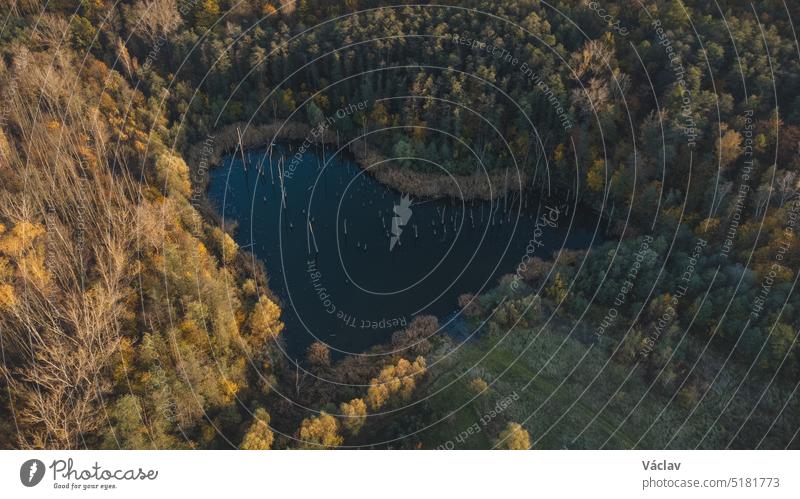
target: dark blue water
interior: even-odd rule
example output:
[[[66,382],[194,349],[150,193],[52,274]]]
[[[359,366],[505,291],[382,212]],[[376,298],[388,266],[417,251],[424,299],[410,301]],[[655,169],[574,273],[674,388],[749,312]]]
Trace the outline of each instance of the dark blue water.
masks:
[[[589,215],[574,216],[571,209],[562,203],[541,201],[531,194],[517,194],[491,201],[425,200],[409,196],[404,204],[402,195],[377,182],[348,158],[331,158],[334,150],[313,150],[298,155],[298,145],[284,144],[274,146],[271,155],[265,150],[249,151],[245,170],[240,154],[224,157],[223,166],[212,171],[209,195],[226,221],[238,220],[237,242],[265,262],[271,289],[280,297],[286,328],[283,332],[289,357],[303,359],[306,347],[317,338],[338,353],[358,353],[387,340],[417,315],[453,316],[459,294],[490,291],[502,274],[514,273],[547,206],[561,210],[556,222],[542,228],[534,255],[546,258],[563,246],[579,249],[588,245],[597,222]],[[284,172],[284,203],[281,195],[279,163]],[[397,226],[393,232],[393,217]]]

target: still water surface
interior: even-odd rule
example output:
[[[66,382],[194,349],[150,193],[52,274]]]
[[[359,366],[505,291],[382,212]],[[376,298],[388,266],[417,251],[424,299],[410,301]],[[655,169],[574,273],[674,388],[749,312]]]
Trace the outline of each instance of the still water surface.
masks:
[[[333,149],[307,151],[297,156],[298,146],[286,143],[273,146],[271,154],[265,149],[248,151],[244,170],[241,154],[225,156],[222,167],[212,170],[208,195],[226,221],[237,220],[236,242],[265,262],[271,288],[279,297],[283,305],[284,334],[288,356],[302,360],[307,346],[316,339],[327,343],[335,355],[361,352],[388,339],[417,315],[432,314],[446,321],[457,309],[457,297],[463,293],[476,293],[492,289],[501,275],[514,272],[534,235],[537,223],[550,207],[560,209],[555,227],[543,226],[533,254],[545,258],[562,247],[579,248],[588,246],[598,220],[592,215],[580,212],[575,217],[570,207],[529,194],[501,197],[494,201],[428,200],[405,196],[382,185],[347,157],[333,156]],[[283,201],[279,172],[285,171]]]

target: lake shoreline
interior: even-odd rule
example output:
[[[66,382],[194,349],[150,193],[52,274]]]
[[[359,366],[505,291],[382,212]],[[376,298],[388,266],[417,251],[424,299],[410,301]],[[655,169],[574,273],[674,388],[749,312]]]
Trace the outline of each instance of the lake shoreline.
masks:
[[[465,200],[488,200],[500,198],[509,193],[518,193],[528,186],[528,176],[522,171],[512,173],[506,170],[489,174],[455,175],[415,172],[409,169],[393,166],[375,151],[365,146],[363,140],[356,140],[350,143],[348,150],[356,164],[382,184],[392,189],[418,198],[429,199],[448,198]],[[271,143],[307,141],[316,146],[340,144],[342,139],[336,132],[326,129],[316,134],[309,124],[298,122],[276,122],[258,125],[240,122],[223,127],[211,137],[213,146],[208,147],[208,140],[192,144],[187,148],[186,159],[191,168],[197,168],[202,164],[207,164],[210,169],[221,165],[223,156],[236,150],[239,143],[239,132],[244,150],[268,147]],[[208,183],[208,175],[203,175],[204,184],[198,187],[205,189]]]

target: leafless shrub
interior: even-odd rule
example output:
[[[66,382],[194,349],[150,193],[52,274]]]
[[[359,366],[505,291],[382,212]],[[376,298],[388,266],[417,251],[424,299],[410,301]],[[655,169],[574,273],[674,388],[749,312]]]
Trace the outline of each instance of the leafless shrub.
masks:
[[[131,247],[136,235],[133,197],[124,174],[114,175],[106,160],[106,131],[85,99],[74,89],[79,77],[71,61],[62,54],[46,54],[55,61],[50,68],[41,54],[34,56],[22,50],[16,59],[6,84],[0,92],[9,109],[5,132],[10,168],[2,173],[4,181],[0,190],[0,222],[7,227],[0,249],[12,270],[6,279],[14,293],[0,312],[5,358],[3,373],[10,389],[15,419],[20,422],[19,447],[73,448],[87,445],[83,437],[104,425],[102,398],[109,388],[108,365],[118,346],[130,279],[135,275],[131,268]]]
[[[133,25],[130,28],[143,38],[151,43],[156,41],[160,37],[166,37],[173,33],[180,25],[182,20],[179,13],[176,0],[139,0],[132,6],[130,20]]]

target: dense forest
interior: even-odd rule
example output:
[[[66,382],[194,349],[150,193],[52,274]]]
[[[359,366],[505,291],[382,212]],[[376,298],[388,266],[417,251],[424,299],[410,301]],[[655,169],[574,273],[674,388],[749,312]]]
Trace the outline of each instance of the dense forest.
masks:
[[[800,212],[800,48],[794,31],[800,5],[778,1],[613,0],[606,1],[450,0],[438,3],[347,0],[12,0],[0,6],[0,364],[0,448],[226,448],[263,449],[355,447],[402,448],[797,448],[800,318],[798,216]],[[464,326],[481,332],[465,344],[441,331],[438,318],[422,314],[364,356],[335,357],[324,343],[312,343],[301,368],[282,354],[284,304],[272,293],[266,267],[236,242],[236,226],[222,221],[205,195],[209,170],[240,144],[253,147],[300,137],[319,126],[325,142],[351,142],[350,153],[364,165],[373,158],[399,158],[375,174],[381,181],[411,193],[444,196],[435,164],[475,188],[466,195],[487,197],[476,178],[486,178],[496,192],[535,192],[596,212],[605,241],[582,250],[523,256],[516,274],[504,276],[488,291],[458,299]]]

